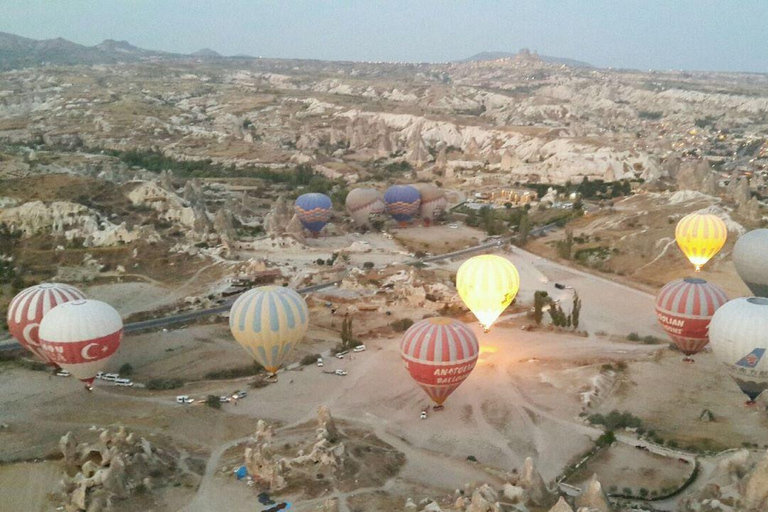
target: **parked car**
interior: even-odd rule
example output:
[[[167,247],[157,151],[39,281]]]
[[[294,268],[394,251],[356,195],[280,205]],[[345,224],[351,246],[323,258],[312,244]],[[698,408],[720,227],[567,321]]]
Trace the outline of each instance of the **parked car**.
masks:
[[[353,352],[361,352],[366,350],[366,346],[364,345],[359,345],[353,348]]]
[[[247,393],[248,392],[239,390],[235,392],[234,392],[232,396],[233,398],[240,399],[245,397],[246,395],[247,397]]]
[[[344,370],[337,369],[334,373],[339,376],[345,376],[349,373],[348,372]]]
[[[180,404],[190,404],[194,402],[194,399],[191,398],[187,395],[180,395],[176,397],[176,402]]]
[[[324,365],[324,363],[322,357],[321,357],[317,359],[317,366],[319,367],[323,367]]]
[[[113,373],[108,373],[101,376],[102,380],[111,381],[115,381],[119,378],[119,374]]]
[[[114,385],[128,387],[133,387],[134,383],[129,379],[123,378],[119,378],[114,380]]]
[[[343,359],[346,354],[347,356],[348,352],[349,351],[344,351],[336,354],[336,358],[341,359]]]
[[[60,370],[56,372],[56,376],[63,377],[67,377],[71,376],[71,373],[68,371],[64,370]]]
[[[219,398],[219,402],[222,403],[227,403],[231,401],[231,398],[227,396],[220,396]]]
[[[426,411],[422,411],[420,415],[420,419],[422,420],[426,420],[427,418],[427,413]]]

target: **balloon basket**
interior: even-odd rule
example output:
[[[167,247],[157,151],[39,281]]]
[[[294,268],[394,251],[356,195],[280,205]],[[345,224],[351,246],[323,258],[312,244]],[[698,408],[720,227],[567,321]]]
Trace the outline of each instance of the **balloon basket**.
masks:
[[[85,390],[88,392],[92,392],[93,390],[93,385],[91,384],[86,384],[85,386]]]
[[[440,404],[441,405],[433,405],[432,410],[435,411],[441,411],[444,409],[444,405]]]
[[[682,359],[683,363],[690,364],[694,364],[695,362],[696,361],[692,358],[687,356]]]
[[[755,406],[756,405],[756,401],[752,400],[749,400],[745,401],[745,406],[750,408]]]

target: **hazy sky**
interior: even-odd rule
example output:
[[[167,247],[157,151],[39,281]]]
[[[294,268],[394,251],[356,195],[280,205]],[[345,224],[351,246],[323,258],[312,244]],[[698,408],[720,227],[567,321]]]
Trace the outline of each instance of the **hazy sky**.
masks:
[[[525,46],[542,54],[580,59],[598,66],[666,69],[768,71],[768,0],[465,0],[281,0],[0,0],[0,30],[34,38],[62,37],[89,46],[108,38],[128,41],[144,48],[188,53],[207,46],[225,55],[246,54],[265,57],[367,60],[442,61],[460,59],[482,51],[516,51]]]

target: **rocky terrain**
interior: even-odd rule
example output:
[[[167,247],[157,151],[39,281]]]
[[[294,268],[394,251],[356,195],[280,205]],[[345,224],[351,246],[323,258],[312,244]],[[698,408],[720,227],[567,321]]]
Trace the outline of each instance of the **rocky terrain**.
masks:
[[[82,286],[88,295],[114,304],[127,322],[224,304],[228,297],[257,284],[273,283],[294,288],[335,282],[307,296],[312,319],[309,334],[278,383],[252,390],[252,404],[225,401],[247,382],[225,372],[245,363],[222,323],[129,336],[110,371],[129,363],[138,383],[168,377],[184,391],[98,388],[88,400],[59,385],[52,401],[50,377],[26,368],[30,361],[0,361],[0,379],[9,390],[1,402],[13,426],[0,430],[0,444],[13,442],[7,481],[27,480],[21,461],[41,456],[62,435],[60,415],[65,413],[81,440],[86,430],[100,436],[81,443],[68,433],[59,444],[66,474],[54,502],[68,511],[131,510],[211,510],[252,505],[259,491],[293,500],[307,511],[380,510],[491,512],[603,512],[655,507],[653,500],[620,498],[603,488],[614,474],[583,475],[579,488],[554,482],[603,432],[582,416],[611,407],[631,408],[671,440],[723,447],[766,444],[757,414],[742,414],[707,353],[683,374],[662,345],[628,344],[627,333],[662,336],[652,310],[653,293],[663,284],[690,271],[674,242],[674,224],[687,213],[704,210],[717,214],[728,226],[729,242],[701,273],[735,296],[746,293],[732,267],[729,254],[739,233],[765,224],[765,190],[768,168],[768,77],[757,74],[599,69],[526,51],[446,63],[333,62],[222,57],[207,49],[188,56],[147,51],[113,40],[88,48],[61,40],[36,41],[0,33],[0,317],[11,297],[25,286],[54,279]],[[489,248],[518,265],[522,286],[516,303],[485,339],[475,376],[440,416],[418,420],[421,392],[403,379],[398,343],[402,326],[430,315],[445,314],[474,322],[455,294],[455,273],[468,254],[436,262],[412,261],[516,234],[520,249],[503,244]],[[683,512],[754,512],[766,509],[766,459],[746,450],[698,457],[702,473],[684,493],[658,506]],[[429,228],[419,219],[405,228],[381,214],[358,227],[344,208],[351,188],[428,183],[441,187],[447,210]],[[575,286],[586,304],[580,329],[528,328],[534,291],[546,289],[565,304],[573,299],[556,281]],[[304,192],[326,193],[334,204],[330,220],[316,239],[303,228],[293,203]],[[328,356],[338,343],[340,318],[351,318],[368,351],[345,360]],[[177,405],[175,393],[225,398],[221,410]],[[183,447],[191,440],[210,467],[190,467]],[[673,455],[675,482],[685,480],[694,468]],[[657,401],[678,387],[686,387],[684,402]],[[600,463],[621,471],[621,457],[610,451]],[[233,469],[247,468],[246,482],[234,482]],[[701,427],[702,409],[719,418]],[[528,235],[535,226],[548,226],[540,239]],[[59,470],[57,461],[48,461],[40,474]],[[658,414],[662,408],[677,408],[680,416]],[[629,433],[621,446],[635,454]],[[314,366],[322,353],[329,371]],[[167,443],[149,435],[177,436]],[[653,463],[667,464],[664,452]]]

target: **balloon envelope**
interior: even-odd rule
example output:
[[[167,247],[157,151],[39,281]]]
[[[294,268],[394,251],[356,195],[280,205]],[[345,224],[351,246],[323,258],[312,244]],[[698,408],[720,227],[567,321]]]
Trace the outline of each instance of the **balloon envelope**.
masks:
[[[421,197],[419,191],[411,185],[393,185],[387,189],[384,195],[384,201],[386,205],[386,211],[396,220],[401,223],[409,222],[418,212],[420,207]]]
[[[499,316],[511,303],[517,294],[520,284],[518,272],[515,266],[507,259],[496,255],[480,255],[469,259],[462,264],[457,272],[456,285],[458,293],[465,304],[477,318],[483,327],[487,331]]]
[[[427,226],[438,215],[446,209],[447,203],[447,199],[442,189],[435,185],[430,183],[419,183],[412,185],[420,192],[421,200],[419,213]]]
[[[727,239],[727,229],[725,223],[717,216],[713,214],[692,213],[680,220],[676,227],[675,234],[676,242],[684,254],[693,265],[697,271],[721,250]]]
[[[692,278],[686,278],[670,282],[661,289],[656,299],[656,313],[659,322],[678,348],[687,356],[700,352],[709,342],[708,330],[710,321],[716,310],[728,301],[726,294],[721,288],[702,279]]]
[[[412,325],[405,333],[401,342],[401,355],[406,368],[414,380],[421,386],[431,399],[439,405],[467,378],[475,366],[479,351],[478,342],[473,332],[463,323],[455,319],[440,317],[435,317],[422,320]]]
[[[346,198],[345,204],[348,211],[354,222],[359,225],[368,225],[371,217],[369,216],[382,213],[385,209],[385,204],[382,195],[378,190],[371,188],[356,188],[349,192]]]
[[[733,261],[738,274],[755,296],[768,297],[768,229],[756,229],[742,235],[736,243],[733,250]]]
[[[250,290],[241,295],[234,303],[230,312],[230,329],[235,339],[255,360],[271,373],[276,373],[291,351],[304,337],[308,329],[309,314],[307,304],[299,294],[290,288],[273,286],[265,286]]]
[[[46,362],[50,362],[48,355],[40,346],[39,329],[40,324],[47,313],[57,305],[74,300],[80,300],[85,299],[85,295],[75,287],[66,284],[54,283],[45,283],[30,287],[22,291],[14,297],[9,306],[7,320],[10,333],[25,348]]]
[[[332,202],[330,198],[324,194],[318,193],[307,193],[298,197],[295,203],[295,210],[298,217],[303,226],[312,233],[319,233],[331,218],[332,212]]]
[[[714,355],[743,392],[753,401],[768,387],[768,358],[765,353],[768,347],[768,299],[759,297],[733,299],[718,309],[710,322],[709,335]]]
[[[123,334],[123,322],[118,312],[108,304],[95,300],[75,300],[58,305],[45,316],[40,326],[40,342],[50,360],[82,381],[91,384],[97,373],[105,368],[107,362],[117,350],[121,342]]]

